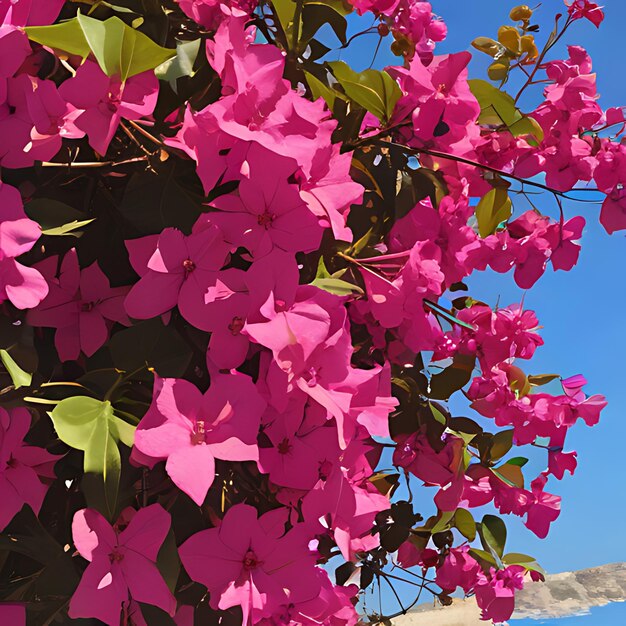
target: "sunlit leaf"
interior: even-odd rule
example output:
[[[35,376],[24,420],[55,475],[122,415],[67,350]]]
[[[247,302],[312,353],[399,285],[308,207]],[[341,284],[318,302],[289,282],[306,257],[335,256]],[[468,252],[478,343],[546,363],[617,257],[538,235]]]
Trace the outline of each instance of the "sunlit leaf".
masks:
[[[93,54],[104,73],[110,76],[119,75],[123,80],[145,71],[155,68],[176,55],[176,50],[161,47],[144,34],[132,28],[115,16],[103,21],[98,20],[79,13],[74,19],[48,26],[28,27],[24,29],[30,40],[60,51],[73,55],[78,55],[84,59]]]
[[[481,199],[476,207],[475,212],[480,236],[484,238],[494,233],[500,224],[510,218],[512,214],[512,203],[507,190],[501,187],[497,187],[492,189]]]
[[[355,72],[345,63],[341,61],[327,63],[348,97],[374,115],[384,123],[391,117],[396,104],[402,95],[399,85],[387,72],[369,69],[359,73]]]
[[[0,349],[0,359],[11,378],[15,389],[17,389],[30,386],[32,379],[32,375],[24,370],[17,364],[8,351],[4,349]]]
[[[104,486],[107,514],[112,517],[116,508],[117,494],[121,470],[121,460],[118,445],[119,440],[129,447],[133,445],[135,427],[126,423],[116,415],[110,402],[102,401],[86,396],[77,396],[61,400],[49,414],[59,438],[70,447],[84,451],[84,472],[101,476]]]

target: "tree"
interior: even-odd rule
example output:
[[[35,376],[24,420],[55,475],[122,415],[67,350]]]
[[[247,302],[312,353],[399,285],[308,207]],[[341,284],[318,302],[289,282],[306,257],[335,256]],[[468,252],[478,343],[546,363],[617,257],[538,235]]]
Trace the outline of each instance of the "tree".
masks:
[[[493,307],[470,296],[466,280],[475,271],[509,272],[520,287],[530,289],[548,267],[569,271],[577,261],[585,218],[564,215],[561,199],[603,194],[600,220],[609,233],[626,228],[624,120],[623,109],[600,109],[589,57],[582,47],[570,46],[568,59],[552,60],[555,45],[574,21],[585,18],[598,27],[605,16],[594,2],[575,0],[540,42],[529,6],[515,6],[494,39],[479,36],[472,45],[493,59],[486,77],[468,80],[469,53],[434,54],[447,29],[427,1],[312,0],[163,0],[23,0],[0,3],[2,174],[0,221],[1,381],[1,615],[10,624],[48,625],[92,617],[106,624],[354,625],[360,589],[379,584],[398,599],[399,614],[411,608],[396,593],[394,581],[411,580],[417,604],[424,588],[446,605],[457,588],[474,595],[486,619],[507,620],[525,579],[543,576],[535,557],[506,551],[506,526],[501,516],[476,512],[490,502],[501,515],[515,514],[541,538],[560,513],[560,497],[545,491],[546,482],[576,468],[576,452],[564,452],[566,432],[580,419],[592,427],[606,404],[604,396],[584,394],[584,377],[530,374],[520,367],[542,343],[536,315],[521,304]],[[358,72],[336,58],[356,37],[372,32],[399,57],[396,67]],[[530,481],[512,446],[545,448],[548,468]],[[475,417],[453,415],[449,399],[464,394]],[[557,219],[534,208],[531,191],[552,199]],[[373,14],[374,25],[347,38],[348,28]],[[367,607],[363,620],[387,623],[391,616]],[[532,95],[538,104],[526,113],[520,104]],[[509,87],[523,76],[517,94]]]

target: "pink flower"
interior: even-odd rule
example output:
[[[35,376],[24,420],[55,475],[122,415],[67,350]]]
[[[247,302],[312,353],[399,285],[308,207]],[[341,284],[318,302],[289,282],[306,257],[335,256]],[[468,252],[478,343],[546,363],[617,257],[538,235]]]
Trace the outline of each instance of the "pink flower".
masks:
[[[48,25],[55,21],[61,10],[65,0],[3,0],[0,3],[0,18],[4,23],[8,23],[17,26],[39,26]]]
[[[18,191],[12,187],[0,183],[0,302],[8,299],[15,306],[20,309],[34,308],[48,295],[48,286],[44,278],[37,269],[25,266],[15,260],[19,256],[29,251],[41,236],[41,227],[35,222],[27,218],[23,210],[20,196]]]
[[[404,468],[412,473],[428,485],[435,485],[441,488],[435,496],[435,501],[440,510],[447,511],[455,510],[461,498],[463,487],[463,441],[459,438],[449,434],[445,435],[437,449],[434,449],[424,432],[419,432],[408,436],[400,436],[393,457],[394,465]]]
[[[0,621],[4,624],[15,626],[26,626],[26,606],[23,604],[0,603]]]
[[[510,618],[514,609],[514,598],[516,590],[523,590],[525,568],[519,565],[511,565],[502,570],[491,569],[490,578],[481,574],[480,581],[475,588],[477,605],[482,609],[482,619],[491,619],[495,623],[504,622]]]
[[[411,62],[408,68],[389,68],[390,73],[397,79],[406,95],[396,105],[396,114],[400,115],[412,111],[413,127],[410,131],[410,140],[418,146],[439,147],[456,152],[468,152],[470,134],[479,132],[475,123],[480,112],[480,106],[470,90],[467,80],[467,66],[471,57],[467,51],[461,53],[437,56],[427,66],[417,55]]]
[[[228,14],[226,8],[227,6],[236,16],[240,13],[250,15],[254,10],[257,4],[257,0],[235,0],[231,2],[225,2],[222,0],[176,0],[184,13],[209,30],[216,30],[220,23],[228,18]]]
[[[212,205],[224,212],[211,213],[209,219],[220,227],[227,241],[236,247],[242,246],[249,250],[254,259],[267,255],[274,247],[289,252],[311,252],[319,247],[323,230],[316,217],[308,208],[300,196],[297,187],[287,183],[287,179],[294,171],[294,163],[269,151],[250,152],[246,162],[250,173],[240,181],[237,194],[222,195],[212,201]]]
[[[24,439],[30,427],[31,416],[27,409],[21,407],[8,411],[0,406],[0,496],[2,503],[0,510],[0,530],[4,529],[26,503],[38,515],[48,486],[41,482],[40,477],[54,478],[53,466],[60,457],[49,454],[46,450],[25,444]]]
[[[25,218],[11,221],[0,221],[0,301],[10,300],[13,305],[19,309],[29,309],[38,305],[46,296],[48,292],[48,285],[39,271],[32,267],[28,267],[17,262],[14,258],[29,251],[35,244],[41,235],[41,229],[37,223]]]
[[[157,379],[154,387],[159,389],[154,404],[164,419],[155,425],[153,416],[143,428],[141,423],[136,432],[134,445],[141,453],[156,459],[167,459],[166,470],[174,483],[200,506],[203,502],[215,476],[215,458],[231,461],[258,461],[257,437],[260,418],[265,406],[250,379],[242,374],[214,376],[211,387],[204,395],[192,384],[182,379]]]
[[[129,316],[139,319],[147,319],[163,314],[177,305],[183,317],[193,324],[196,319],[204,314],[206,285],[210,283],[213,275],[225,264],[230,247],[223,240],[222,234],[216,226],[208,224],[197,229],[188,236],[173,228],[167,228],[160,234],[126,241],[132,266],[141,278],[131,289],[124,303],[125,309]]]
[[[568,7],[568,13],[572,19],[576,20],[584,18],[590,20],[598,29],[605,16],[600,6],[596,3],[589,0],[573,0],[570,4],[566,0],[565,3]]]
[[[279,510],[273,511],[258,518],[256,508],[245,504],[237,504],[228,510],[219,527],[199,532],[186,541],[179,549],[181,560],[191,579],[206,586],[210,595],[210,603],[213,608],[224,610],[237,605],[242,607],[244,625],[251,619],[253,623],[270,616],[281,605],[309,601],[317,597],[320,590],[320,581],[315,563],[315,556],[307,546],[309,539],[301,524],[285,533],[284,518]]]
[[[55,276],[59,257],[51,257],[37,265],[46,277],[50,290],[48,295],[37,308],[29,311],[27,318],[30,325],[56,328],[55,345],[62,361],[75,360],[79,357],[81,350],[86,356],[91,356],[108,340],[109,328],[113,322],[129,325],[130,323],[123,310],[123,303],[128,287],[110,287],[108,279],[96,263],[80,271],[76,250],[72,248],[62,260],[59,276]]]
[[[194,311],[194,315],[187,314],[187,319],[198,328],[211,332],[207,353],[207,362],[222,369],[230,369],[240,366],[247,356],[250,342],[248,335],[244,331],[247,323],[263,320],[264,304],[270,296],[275,297],[286,307],[292,305],[299,278],[299,272],[293,255],[276,249],[269,254],[254,262],[246,272],[233,268],[214,273],[210,282],[204,287],[204,308],[197,307]]]
[[[156,561],[159,550],[170,528],[170,516],[158,503],[138,510],[127,509],[123,511],[116,525],[112,527],[100,513],[93,509],[81,509],[75,514],[72,526],[73,541],[81,556],[90,562],[82,577],[80,582],[70,601],[69,614],[71,618],[96,618],[111,626],[119,626],[122,608],[131,600],[157,606],[173,617],[176,607],[176,602],[157,568]]]
[[[356,553],[373,549],[379,545],[379,538],[371,533],[376,514],[389,508],[389,500],[379,492],[368,480],[350,476],[350,471],[335,463],[328,475],[324,476],[302,501],[302,510],[305,521],[316,535],[329,534],[339,548],[344,558],[348,561],[357,560]],[[350,466],[350,459],[347,455],[341,463]]]
[[[469,554],[469,546],[464,546],[457,548],[452,548],[440,566],[436,569],[436,584],[448,593],[453,593],[459,586],[463,589],[465,593],[469,593],[474,587],[481,572],[480,564]]]
[[[58,91],[64,99],[82,112],[75,120],[76,126],[88,135],[90,146],[99,154],[104,155],[122,119],[137,120],[150,115],[156,105],[159,87],[157,78],[152,71],[143,72],[122,82],[119,77],[108,77],[95,62],[87,61],[78,68],[74,77],[62,83]]]

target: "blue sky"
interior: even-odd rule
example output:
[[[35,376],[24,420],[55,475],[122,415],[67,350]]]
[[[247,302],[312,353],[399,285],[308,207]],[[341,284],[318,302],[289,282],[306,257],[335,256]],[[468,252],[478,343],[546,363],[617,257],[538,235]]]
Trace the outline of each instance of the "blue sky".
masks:
[[[525,296],[525,306],[535,310],[543,327],[542,335],[545,342],[527,369],[531,373],[585,374],[589,382],[588,393],[604,393],[610,401],[599,425],[591,429],[581,423],[570,432],[568,448],[578,450],[579,465],[575,476],[559,482],[551,479],[547,489],[563,496],[562,512],[547,540],[539,540],[515,520],[511,520],[508,549],[536,555],[549,572],[566,571],[626,560],[626,544],[623,533],[626,510],[622,459],[626,457],[624,433],[624,355],[626,351],[625,315],[626,295],[623,267],[626,256],[626,234],[608,236],[598,222],[599,205],[566,202],[566,216],[583,215],[588,221],[582,240],[583,248],[579,263],[570,273],[549,271]],[[626,22],[626,0],[604,0],[606,19],[599,31],[586,20],[574,25],[554,54],[564,58],[566,44],[583,45],[593,58],[603,108],[626,104],[626,80],[618,52]],[[437,47],[438,54],[471,49],[470,42],[476,35],[494,36],[500,24],[509,23],[508,11],[519,3],[508,0],[432,0],[433,8],[448,24],[448,39]],[[470,283],[474,297],[493,303],[499,300],[502,305],[519,302],[524,294],[514,283],[511,276],[486,273],[473,277]],[[370,65],[377,35],[359,37],[342,58],[359,70]],[[545,0],[535,16],[542,28],[536,39],[542,43],[552,27],[554,14],[564,9],[562,0]],[[470,68],[472,77],[485,79],[486,57],[477,52]],[[374,64],[375,69],[398,62],[383,43]],[[547,194],[539,203],[544,212],[555,215],[554,203]],[[351,33],[361,30],[371,24],[371,17],[351,22]],[[604,618],[601,608],[594,617],[594,624],[615,624],[613,617]],[[537,90],[525,103],[530,109],[542,96]],[[543,462],[534,462],[526,467],[540,472]]]

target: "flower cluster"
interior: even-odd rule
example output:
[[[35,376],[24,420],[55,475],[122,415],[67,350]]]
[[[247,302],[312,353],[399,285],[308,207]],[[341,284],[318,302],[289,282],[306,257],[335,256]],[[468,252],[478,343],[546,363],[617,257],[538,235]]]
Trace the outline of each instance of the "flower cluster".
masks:
[[[444,603],[458,589],[475,596],[484,618],[501,622],[511,617],[515,592],[542,573],[532,557],[505,553],[501,518],[490,514],[477,523],[474,510],[488,504],[502,515],[515,514],[540,538],[560,513],[560,497],[544,491],[548,479],[575,473],[577,455],[564,449],[567,432],[580,419],[593,427],[607,401],[585,393],[582,375],[560,379],[561,390],[547,393],[559,376],[528,376],[521,367],[543,343],[536,314],[520,305],[493,308],[469,296],[465,279],[477,271],[511,272],[518,287],[531,288],[550,265],[567,272],[577,263],[585,218],[514,212],[511,184],[539,186],[557,199],[593,180],[604,197],[600,220],[608,232],[626,229],[624,111],[601,109],[588,54],[571,45],[568,58],[534,66],[528,79],[545,70],[543,100],[530,115],[521,113],[512,97],[487,82],[468,80],[469,52],[434,55],[447,30],[428,2],[413,0],[352,0],[342,3],[183,0],[147,3],[143,14],[100,2],[87,17],[63,0],[0,1],[0,124],[2,131],[0,201],[0,375],[8,409],[0,408],[0,473],[4,498],[0,527],[10,533],[32,512],[52,529],[49,534],[29,518],[35,548],[10,535],[25,562],[1,564],[0,570],[37,580],[37,593],[11,587],[0,616],[24,624],[24,606],[76,619],[94,618],[108,625],[155,623],[164,611],[180,626],[211,622],[266,626],[357,626],[359,594],[397,561]],[[373,12],[381,39],[391,32],[401,65],[357,74],[340,62],[319,62],[330,51],[315,35],[323,23],[345,40],[345,14]],[[493,50],[533,66],[531,10],[524,5],[511,13],[523,26],[506,28]],[[425,520],[410,501],[392,501],[401,475],[430,492],[436,513]],[[525,486],[524,457],[505,458],[514,444],[547,450],[547,468]],[[583,17],[599,25],[604,15],[595,2],[570,2],[564,28]],[[447,400],[462,391],[481,421],[451,415]],[[398,474],[377,471],[386,446]],[[32,425],[28,405],[49,407]],[[67,573],[53,583],[49,566]],[[487,551],[471,546],[478,534]]]

